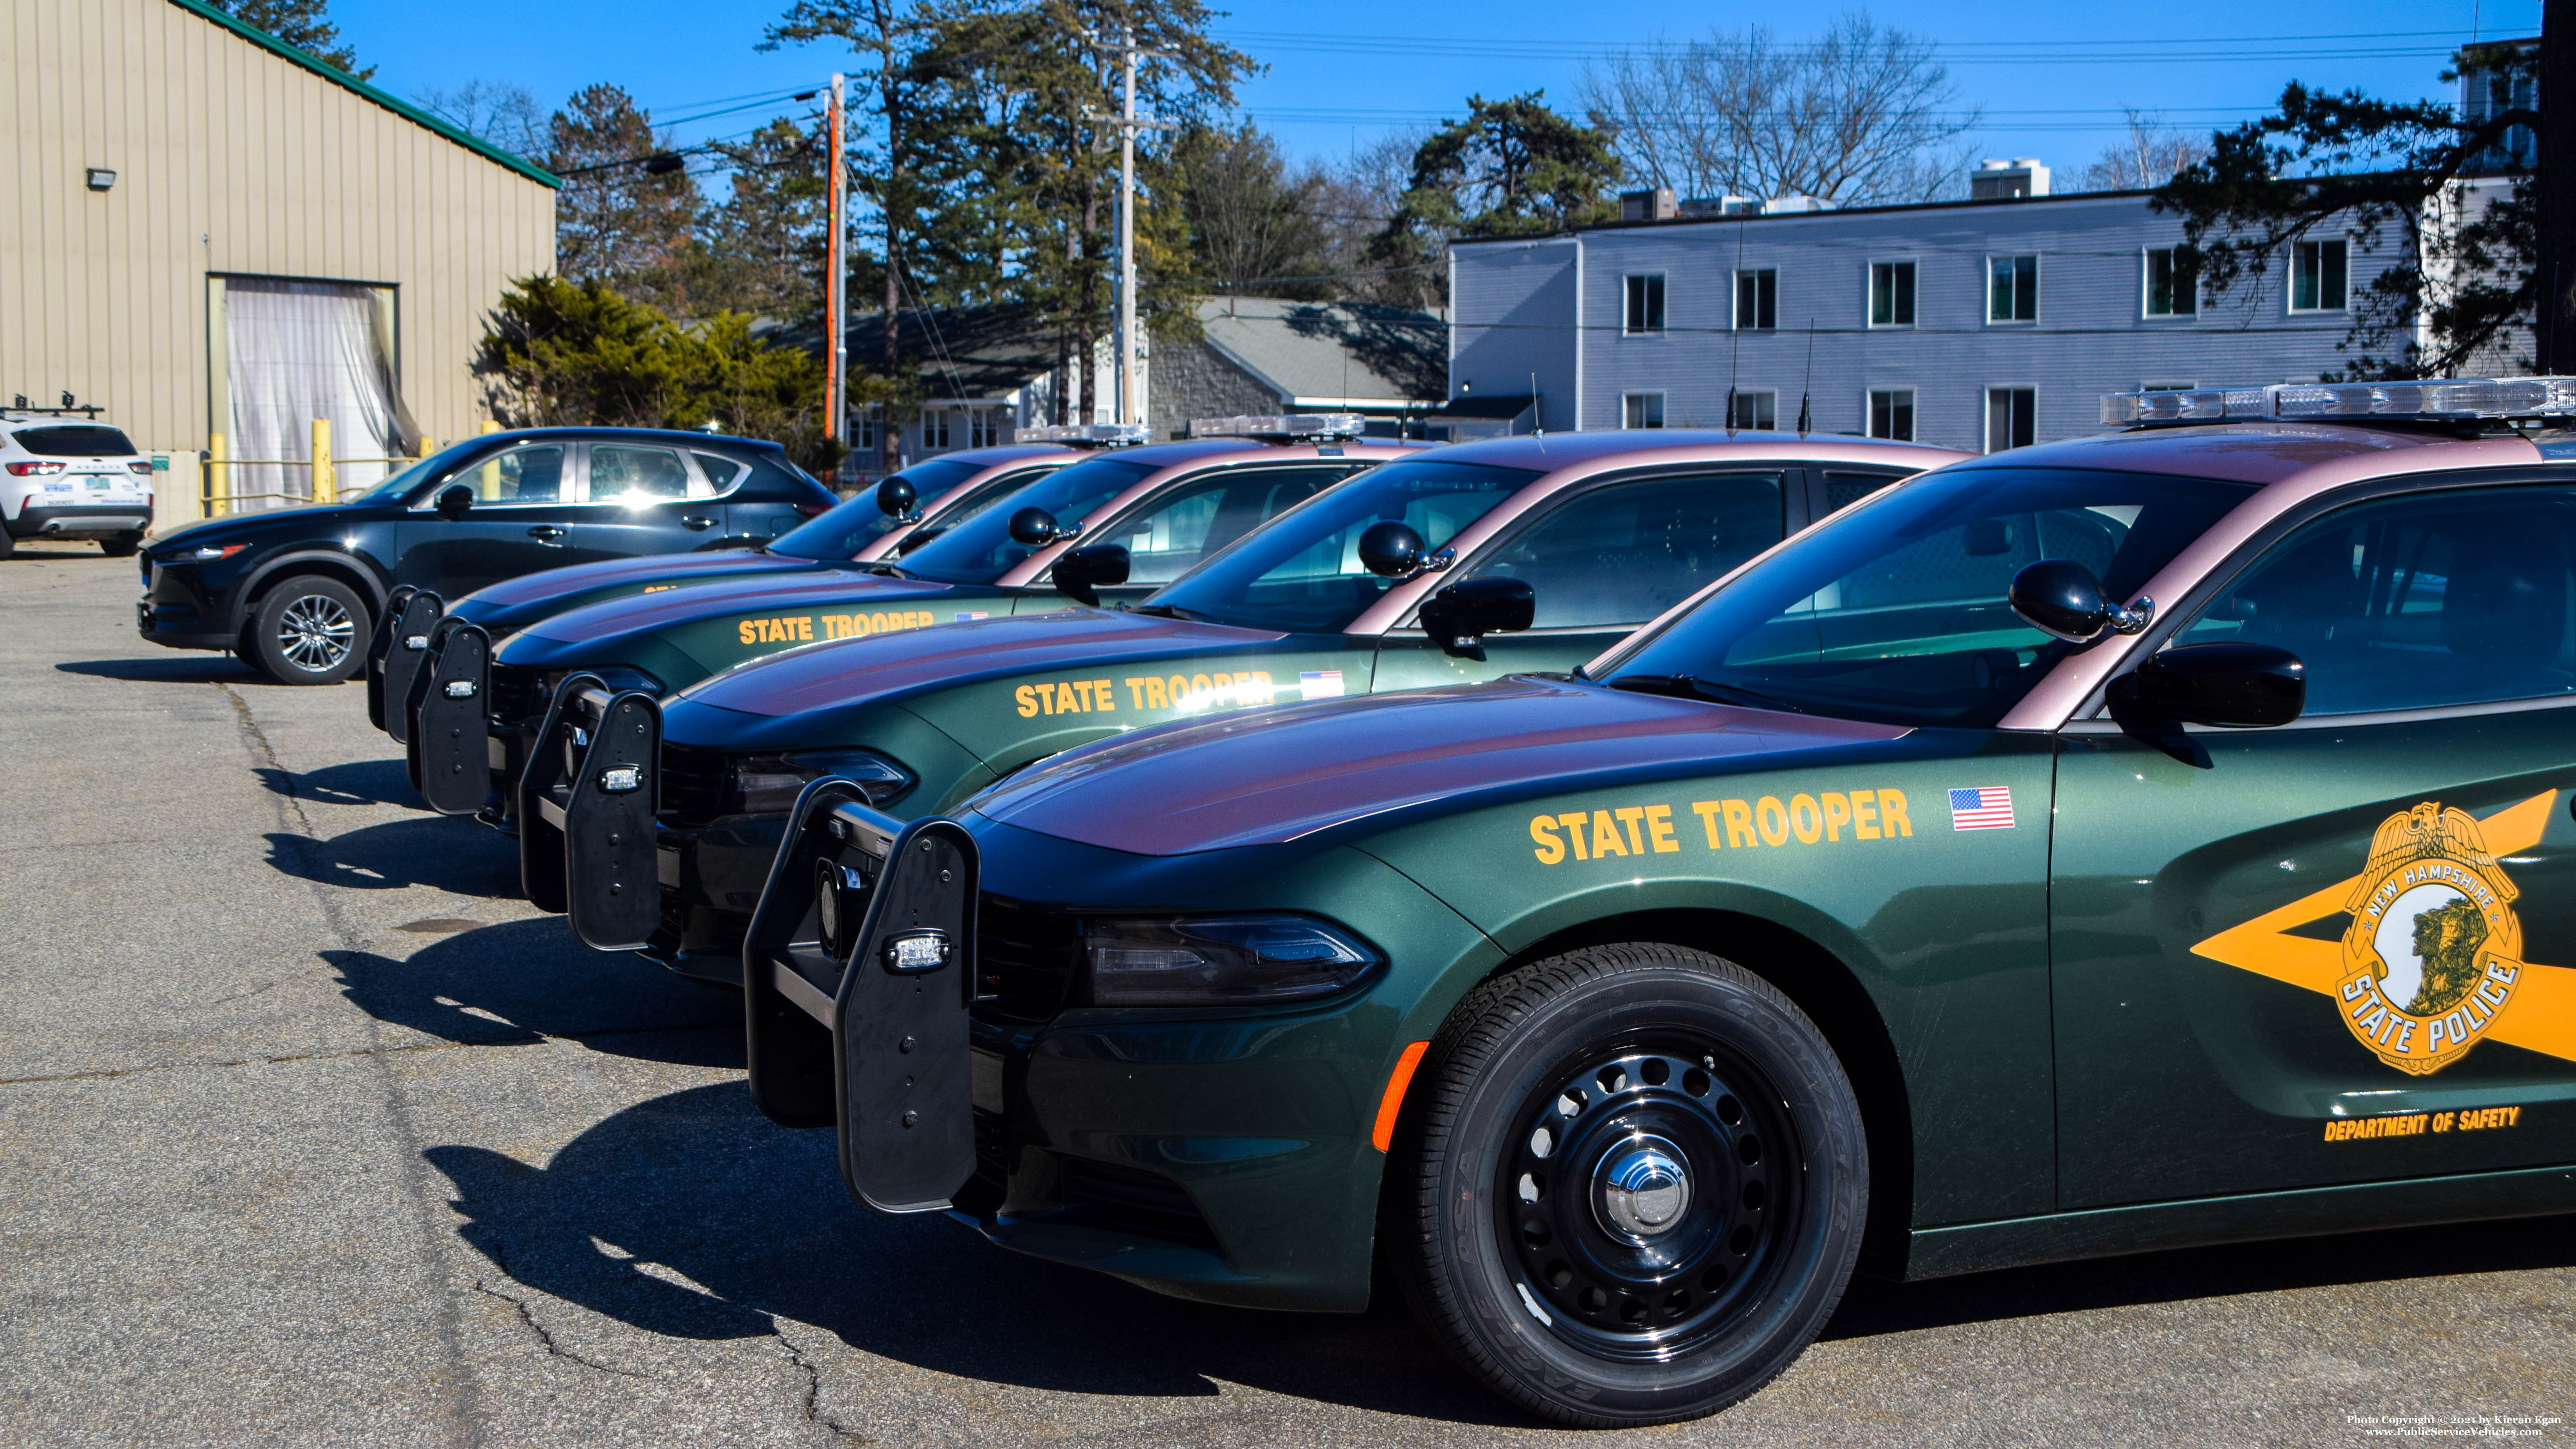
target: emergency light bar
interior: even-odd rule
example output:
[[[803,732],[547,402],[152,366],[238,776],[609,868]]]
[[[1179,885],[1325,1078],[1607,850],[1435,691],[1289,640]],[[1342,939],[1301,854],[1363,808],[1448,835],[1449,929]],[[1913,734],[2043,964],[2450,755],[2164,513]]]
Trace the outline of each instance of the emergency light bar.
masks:
[[[1193,438],[1226,437],[1287,438],[1343,438],[1361,436],[1366,421],[1356,412],[1335,413],[1275,415],[1246,415],[1193,419],[1189,431]]]
[[[2101,422],[2107,426],[2134,427],[2237,420],[2375,419],[2472,420],[2576,415],[2576,377],[2466,378],[2401,382],[2298,384],[2104,394],[2101,398]]]
[[[1152,440],[1151,428],[1144,424],[1066,424],[1037,426],[1015,429],[1014,440],[1024,442],[1048,442],[1074,446],[1110,447],[1145,443]]]

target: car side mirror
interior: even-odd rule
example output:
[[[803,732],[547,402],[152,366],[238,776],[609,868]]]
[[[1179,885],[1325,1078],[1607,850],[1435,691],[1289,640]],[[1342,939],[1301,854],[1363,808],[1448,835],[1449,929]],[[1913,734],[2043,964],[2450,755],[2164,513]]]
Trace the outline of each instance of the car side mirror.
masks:
[[[1099,606],[1098,587],[1119,585],[1128,581],[1131,565],[1129,550],[1123,545],[1101,544],[1069,550],[1059,557],[1052,570],[1052,582],[1058,591],[1087,605]]]
[[[435,511],[444,518],[452,521],[462,518],[472,509],[475,499],[474,491],[468,486],[459,484],[447,487],[437,494],[434,505]]]
[[[1404,579],[1421,572],[1425,563],[1426,543],[1415,530],[1400,521],[1386,520],[1372,525],[1362,533],[1357,546],[1360,562],[1370,573],[1389,578]]]
[[[1504,577],[1485,577],[1463,580],[1440,589],[1422,604],[1419,615],[1421,626],[1450,655],[1483,661],[1482,637],[1487,633],[1522,631],[1533,626],[1535,606],[1534,590],[1526,580]]]
[[[2142,597],[2132,606],[2123,607],[2107,598],[2100,583],[2083,564],[2063,559],[2043,559],[2023,567],[2013,577],[2006,596],[2014,612],[2028,623],[2059,639],[2087,645],[2111,634],[2131,635],[2142,631],[2154,616],[2153,600]]]
[[[1031,506],[1016,511],[1008,521],[1008,533],[1015,542],[1033,548],[1042,547],[1069,535],[1049,511],[1041,507]]]
[[[898,521],[911,521],[917,501],[917,492],[909,481],[898,475],[882,480],[875,493],[876,503],[883,515]]]
[[[2268,727],[2291,723],[2303,713],[2305,693],[2304,663],[2296,655],[2272,645],[2229,641],[2170,646],[2144,660],[2132,674],[2134,707],[2160,719],[2215,726]]]

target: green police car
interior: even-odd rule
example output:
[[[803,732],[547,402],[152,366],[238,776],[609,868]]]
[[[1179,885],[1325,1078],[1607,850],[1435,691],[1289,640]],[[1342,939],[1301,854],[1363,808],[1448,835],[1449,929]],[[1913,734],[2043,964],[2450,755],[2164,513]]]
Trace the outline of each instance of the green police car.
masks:
[[[1025,615],[784,650],[680,692],[657,706],[640,699],[615,706],[645,728],[602,730],[615,680],[584,682],[539,746],[525,791],[540,820],[561,795],[561,878],[576,937],[600,949],[643,949],[686,973],[737,979],[739,942],[798,790],[825,774],[859,778],[875,805],[902,817],[939,812],[1033,761],[1104,736],[1178,718],[1493,677],[1519,669],[1569,669],[1837,504],[1964,455],[1905,443],[1678,430],[1511,438],[1456,445],[1384,464],[1255,529],[1131,609]],[[631,792],[597,783],[621,764],[639,769]],[[1140,524],[1112,530],[1136,546],[1146,534]],[[522,832],[532,851],[558,833]],[[528,876],[552,888],[541,863]]]
[[[1979,458],[1890,489],[1798,536],[1578,670],[1224,716],[1102,741],[1008,778],[946,819],[893,820],[848,780],[808,788],[745,943],[752,1091],[779,1122],[837,1126],[852,1193],[885,1211],[951,1208],[1001,1244],[1208,1302],[1356,1311],[1382,1253],[1422,1321],[1466,1370],[1525,1407],[1574,1425],[1646,1424],[1714,1412],[1780,1373],[1827,1320],[1857,1264],[1909,1279],[2172,1246],[2576,1210],[2576,436],[2576,378],[2217,389],[2106,398],[2105,420],[2133,430]]]

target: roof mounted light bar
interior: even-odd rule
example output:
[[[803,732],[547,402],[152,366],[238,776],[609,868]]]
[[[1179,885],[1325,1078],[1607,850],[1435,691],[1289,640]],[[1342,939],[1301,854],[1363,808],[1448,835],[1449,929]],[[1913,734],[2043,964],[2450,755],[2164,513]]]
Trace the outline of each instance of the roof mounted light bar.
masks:
[[[1144,424],[1063,424],[1016,428],[1013,439],[1023,442],[1045,442],[1074,447],[1111,447],[1141,444],[1152,440],[1151,428]]]
[[[1243,437],[1274,439],[1322,439],[1359,437],[1364,431],[1365,421],[1361,414],[1350,412],[1274,415],[1246,415],[1193,419],[1189,429],[1192,438]]]
[[[2136,427],[2246,420],[2372,419],[2379,420],[2475,420],[2576,416],[2576,377],[2465,378],[2399,382],[2297,384],[2103,394],[2100,419],[2105,426]]]

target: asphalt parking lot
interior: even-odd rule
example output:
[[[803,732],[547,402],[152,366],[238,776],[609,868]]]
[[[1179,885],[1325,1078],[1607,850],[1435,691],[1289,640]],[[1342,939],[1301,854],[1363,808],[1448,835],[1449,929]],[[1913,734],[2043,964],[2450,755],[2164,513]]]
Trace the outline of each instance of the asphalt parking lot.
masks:
[[[397,754],[366,724],[360,687],[275,688],[230,659],[149,647],[132,632],[133,564],[58,545],[0,562],[0,900],[0,1439],[11,1443],[762,1444],[1474,1445],[1576,1437],[1524,1420],[1447,1367],[1393,1303],[1358,1318],[1267,1315],[1184,1305],[1108,1279],[1013,1258],[947,1220],[870,1218],[842,1195],[827,1133],[786,1133],[761,1119],[743,1090],[737,1001],[629,958],[592,955],[519,899],[509,842],[416,805]],[[1913,1285],[1860,1282],[1820,1343],[1771,1389],[1715,1420],[1624,1437],[1674,1444],[2356,1443],[2379,1417],[2570,1416],[2576,1399],[2576,1219],[2556,1218],[2182,1253]]]

